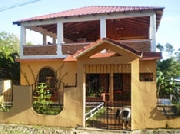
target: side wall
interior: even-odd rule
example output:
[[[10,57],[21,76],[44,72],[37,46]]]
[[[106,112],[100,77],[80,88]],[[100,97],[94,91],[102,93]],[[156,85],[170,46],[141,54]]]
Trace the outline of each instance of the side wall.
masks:
[[[13,123],[41,125],[54,126],[77,127],[75,126],[79,125],[77,126],[82,126],[82,117],[78,116],[81,115],[82,115],[80,109],[81,107],[78,102],[79,102],[78,98],[73,94],[76,94],[78,90],[76,88],[66,89],[66,91],[64,93],[64,106],[63,110],[60,114],[56,115],[44,115],[36,114],[32,107],[32,91],[31,86],[13,86],[13,106],[10,110],[9,112],[1,112],[0,115],[0,122],[3,123]]]
[[[63,110],[60,114],[56,115],[39,115],[35,113],[31,106],[32,104],[32,98],[30,98],[32,93],[32,89],[26,88],[25,87],[25,86],[33,84],[37,78],[38,81],[38,74],[41,68],[45,67],[49,67],[50,68],[56,72],[60,67],[62,67],[61,71],[58,72],[56,77],[62,77],[67,71],[67,75],[63,78],[63,82],[70,85],[75,84],[77,67],[76,66],[76,62],[64,62],[61,60],[56,60],[52,59],[54,60],[44,61],[27,61],[21,62],[21,85],[24,85],[24,87],[15,87],[14,91],[14,95],[18,95],[17,100],[18,98],[22,99],[26,96],[27,100],[22,100],[17,102],[17,101],[14,96],[14,104],[12,110],[9,111],[12,115],[11,119],[8,118],[9,114],[5,112],[7,119],[6,117],[5,122],[18,123],[18,122],[24,124],[36,124],[52,126],[64,126],[69,127],[82,126],[82,118],[83,120],[82,113],[82,109],[83,109],[81,97],[78,96],[82,96],[80,91],[76,88],[65,88],[64,91],[64,99],[63,101],[64,105]],[[26,106],[26,108],[18,109],[18,108],[22,106]],[[24,118],[24,116],[27,116],[28,114],[28,118]],[[62,85],[60,90],[63,89]],[[14,111],[19,111],[17,115],[17,112]],[[17,90],[16,88],[21,88]]]
[[[154,81],[138,81],[138,79],[132,78],[133,83],[132,84],[132,90],[131,94],[132,102],[131,110],[132,114],[132,118],[131,122],[132,126],[131,129],[134,130],[139,130],[149,128],[153,129],[158,128],[167,128],[165,127],[172,128],[180,128],[180,123],[179,125],[180,119],[179,117],[175,118],[167,118],[163,115],[158,110],[156,106],[156,80],[156,61],[139,61],[140,68],[139,72],[146,72],[153,73]],[[132,72],[133,70],[132,74],[138,72],[137,68],[138,64],[138,61],[134,61],[134,63],[132,63]],[[136,75],[134,74],[133,76],[135,77]]]

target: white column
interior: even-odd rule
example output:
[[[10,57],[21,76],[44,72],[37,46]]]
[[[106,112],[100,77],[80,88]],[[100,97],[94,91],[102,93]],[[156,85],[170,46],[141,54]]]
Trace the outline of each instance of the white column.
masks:
[[[156,15],[154,12],[154,14],[150,16],[150,22],[149,33],[149,37],[151,40],[151,51],[154,52],[156,51]]]
[[[47,38],[45,33],[43,33],[43,45],[46,45],[47,43]]]
[[[26,45],[26,28],[23,26],[21,26],[20,31],[20,58],[24,57],[23,56],[23,45]]]
[[[106,20],[107,19],[104,18],[100,19],[100,38],[106,38]]]
[[[62,56],[62,46],[60,45],[64,44],[63,39],[64,38],[63,35],[63,22],[58,22],[57,25],[57,55]]]

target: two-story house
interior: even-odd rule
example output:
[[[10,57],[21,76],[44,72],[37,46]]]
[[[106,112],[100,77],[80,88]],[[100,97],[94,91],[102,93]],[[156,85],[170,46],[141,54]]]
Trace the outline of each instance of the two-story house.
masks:
[[[156,109],[156,61],[161,58],[161,53],[156,52],[156,33],[158,29],[163,12],[164,7],[118,6],[89,6],[56,13],[24,19],[12,23],[21,27],[20,42],[20,58],[16,60],[20,62],[21,72],[21,85],[26,85],[37,84],[43,82],[48,84],[51,90],[55,92],[56,96],[61,96],[60,102],[64,109],[59,114],[54,116],[34,115],[30,112],[32,119],[22,120],[22,123],[33,124],[38,120],[38,124],[54,126],[76,126],[77,124],[81,126],[89,126],[112,129],[121,129],[121,121],[117,121],[118,113],[122,113],[124,107],[131,109],[128,115],[128,125],[131,129],[154,128],[166,126],[165,118]],[[94,119],[94,123],[88,122],[87,113],[89,105],[96,104],[105,107],[105,112],[104,121]],[[42,38],[38,38],[43,42],[42,44],[26,45],[26,31],[31,30],[40,33]],[[159,123],[160,118],[165,120]],[[49,41],[49,36],[52,40]]]

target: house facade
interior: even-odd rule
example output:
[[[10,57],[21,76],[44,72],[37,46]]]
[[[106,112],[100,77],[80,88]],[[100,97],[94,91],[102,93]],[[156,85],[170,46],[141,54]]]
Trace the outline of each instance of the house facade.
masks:
[[[57,13],[25,19],[13,22],[13,24],[20,26],[21,31],[20,44],[20,58],[15,61],[20,62],[21,72],[21,78],[20,83],[25,86],[19,89],[15,86],[13,95],[17,95],[14,99],[12,110],[8,111],[12,114],[8,119],[8,112],[3,118],[3,122],[9,122],[14,123],[18,122],[26,124],[36,124],[52,126],[69,126],[67,127],[84,126],[97,127],[109,129],[123,129],[125,121],[126,129],[132,130],[150,128],[162,128],[167,127],[175,128],[179,127],[177,123],[179,119],[169,120],[156,109],[156,61],[161,58],[161,53],[156,52],[156,32],[158,29],[163,12],[164,7],[137,7],[115,6],[89,6]],[[48,85],[54,96],[60,96],[59,100],[53,100],[54,103],[62,104],[63,108],[58,115],[45,115],[37,114],[32,107],[33,93],[34,88],[28,85],[36,85],[43,82]],[[89,105],[96,104],[104,110],[104,121],[95,119],[92,125],[87,114],[93,114],[88,112]],[[26,45],[26,34],[29,29],[42,35],[40,39],[43,43],[40,45]],[[131,109],[125,120],[120,114],[123,116],[123,108]],[[24,107],[23,112],[15,109],[19,102]],[[26,115],[30,116],[26,119],[22,118]],[[51,38],[50,43],[47,37]],[[13,115],[14,112],[19,114]]]

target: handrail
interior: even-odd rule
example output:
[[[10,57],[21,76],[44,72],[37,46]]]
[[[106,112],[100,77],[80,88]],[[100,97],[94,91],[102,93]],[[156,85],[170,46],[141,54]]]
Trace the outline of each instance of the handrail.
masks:
[[[95,107],[87,113],[85,114],[86,119],[87,120],[93,116],[98,112],[104,107],[104,102],[86,102],[89,104],[94,104],[101,103]],[[90,117],[86,117],[88,114],[89,116]]]

